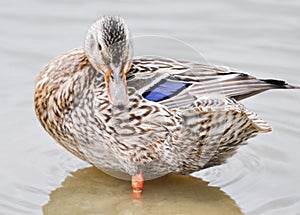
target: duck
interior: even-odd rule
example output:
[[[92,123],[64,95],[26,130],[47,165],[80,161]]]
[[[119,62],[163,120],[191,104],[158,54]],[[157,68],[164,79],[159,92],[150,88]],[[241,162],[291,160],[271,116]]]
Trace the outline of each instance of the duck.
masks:
[[[86,35],[83,47],[76,48],[53,59],[42,69],[37,78],[35,85],[34,104],[36,115],[43,128],[60,144],[74,155],[107,173],[120,178],[117,173],[128,176],[131,181],[132,190],[135,195],[140,196],[144,189],[144,181],[172,173],[185,175],[211,167],[223,164],[236,153],[237,149],[259,133],[266,133],[272,130],[269,124],[242,105],[241,100],[271,89],[299,89],[299,87],[291,85],[282,80],[268,79],[260,79],[238,70],[223,66],[209,65],[184,60],[167,58],[155,56],[133,56],[133,48],[131,35],[128,27],[123,18],[118,16],[104,16],[91,25]]]

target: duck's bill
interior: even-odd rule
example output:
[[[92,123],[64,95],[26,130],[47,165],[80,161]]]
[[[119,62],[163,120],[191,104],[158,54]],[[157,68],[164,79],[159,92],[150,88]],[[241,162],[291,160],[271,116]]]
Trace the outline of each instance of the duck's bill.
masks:
[[[126,106],[128,103],[128,93],[125,74],[123,70],[118,68],[114,68],[116,69],[110,71],[106,73],[105,79],[108,97],[110,102],[113,106],[118,106],[118,107],[122,106]]]

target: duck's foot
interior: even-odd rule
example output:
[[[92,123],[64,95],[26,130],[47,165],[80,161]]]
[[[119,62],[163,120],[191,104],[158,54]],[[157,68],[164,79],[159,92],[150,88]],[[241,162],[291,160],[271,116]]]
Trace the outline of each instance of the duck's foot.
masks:
[[[140,198],[143,191],[144,183],[144,177],[142,173],[139,173],[137,174],[133,176],[132,175],[131,183],[133,190],[134,197],[139,198]]]

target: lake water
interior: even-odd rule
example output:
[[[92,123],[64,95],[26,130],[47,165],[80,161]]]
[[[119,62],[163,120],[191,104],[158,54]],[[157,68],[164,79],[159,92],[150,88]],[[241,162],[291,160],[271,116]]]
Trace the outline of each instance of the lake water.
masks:
[[[249,145],[241,147],[238,153],[227,164],[195,173],[196,178],[177,176],[169,176],[151,181],[147,181],[143,201],[135,202],[130,198],[130,186],[128,182],[109,177],[70,154],[60,146],[41,128],[34,114],[33,105],[34,82],[38,73],[51,58],[83,44],[86,31],[94,20],[103,15],[121,15],[126,19],[133,36],[150,35],[163,35],[184,41],[200,52],[209,63],[234,67],[259,77],[283,79],[296,85],[300,85],[300,2],[295,0],[286,1],[266,0],[239,1],[235,0],[221,1],[139,1],[135,0],[119,1],[90,1],[76,0],[52,1],[46,0],[40,1],[32,0],[22,1],[0,1],[0,62],[1,66],[0,93],[0,135],[0,214],[6,215],[23,214],[172,214],[197,214],[201,211],[205,214],[300,214],[300,91],[292,90],[274,90],[243,101],[248,108],[256,112],[273,126],[273,133],[263,134],[249,141]],[[146,50],[151,45],[144,43]]]

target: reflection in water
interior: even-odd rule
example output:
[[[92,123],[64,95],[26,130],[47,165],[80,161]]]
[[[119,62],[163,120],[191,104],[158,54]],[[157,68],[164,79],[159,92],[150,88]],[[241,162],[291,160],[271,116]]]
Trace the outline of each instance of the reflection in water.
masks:
[[[43,207],[43,211],[45,215],[73,214],[146,214],[199,214],[199,210],[203,214],[241,214],[240,210],[230,198],[218,188],[214,187],[209,187],[207,182],[188,176],[169,175],[155,180],[146,181],[146,187],[141,200],[133,200],[130,182],[117,179],[103,173],[94,167],[90,167],[76,171],[63,182],[63,187],[57,189],[50,194],[50,202]]]

